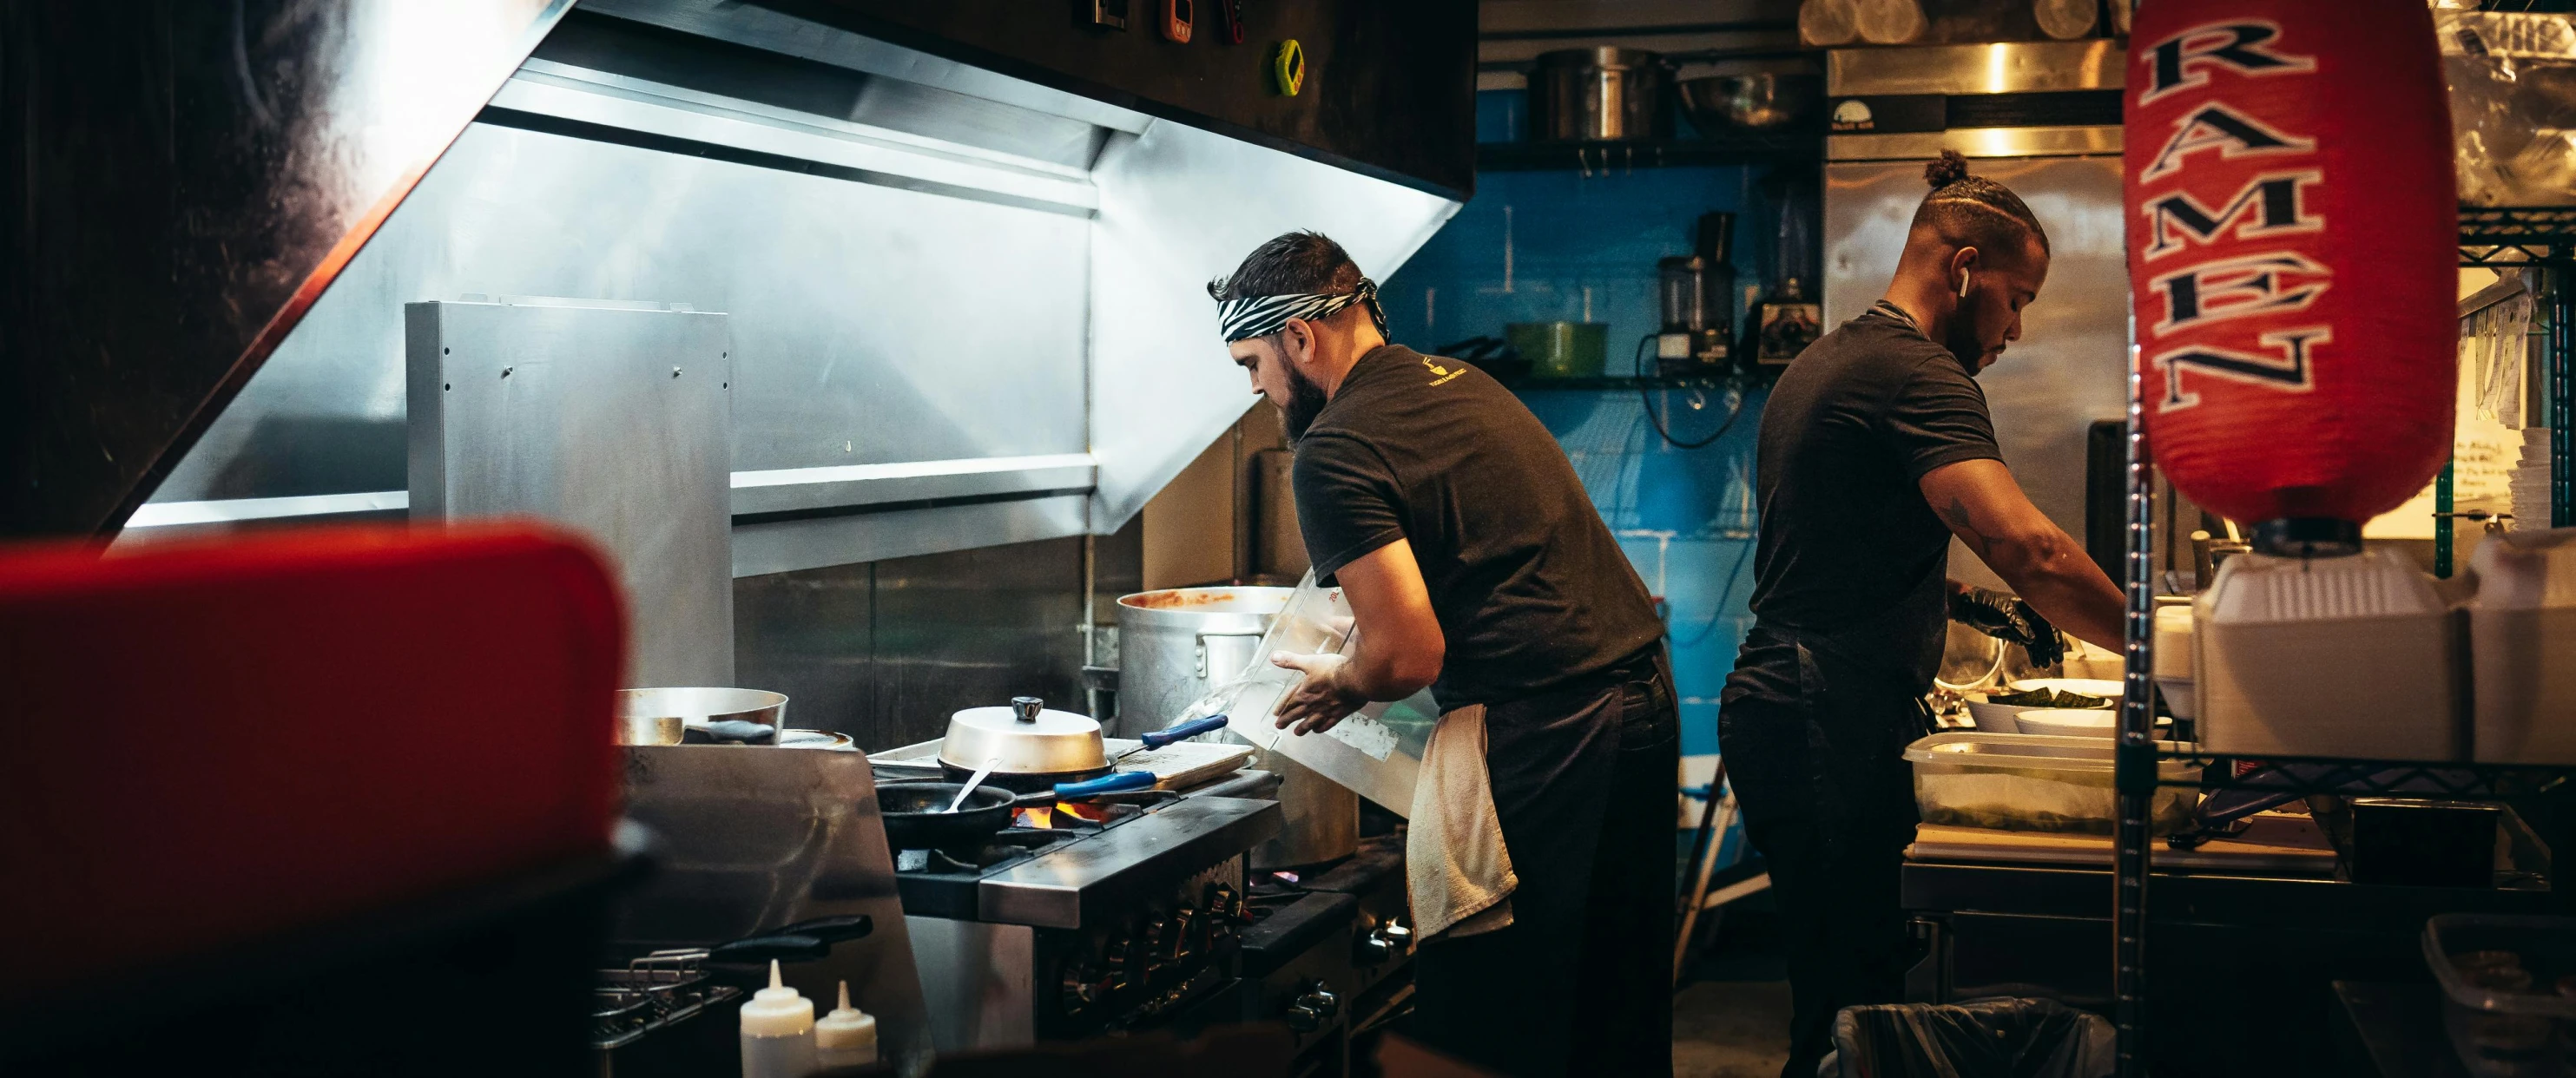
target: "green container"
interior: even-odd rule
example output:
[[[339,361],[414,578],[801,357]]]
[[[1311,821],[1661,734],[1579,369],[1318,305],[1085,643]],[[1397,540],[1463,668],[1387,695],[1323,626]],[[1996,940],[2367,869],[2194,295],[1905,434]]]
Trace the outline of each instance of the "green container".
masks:
[[[1506,340],[1520,356],[1531,364],[1531,378],[1578,378],[1599,377],[1604,373],[1608,325],[1603,323],[1558,322],[1510,323],[1506,328]]]

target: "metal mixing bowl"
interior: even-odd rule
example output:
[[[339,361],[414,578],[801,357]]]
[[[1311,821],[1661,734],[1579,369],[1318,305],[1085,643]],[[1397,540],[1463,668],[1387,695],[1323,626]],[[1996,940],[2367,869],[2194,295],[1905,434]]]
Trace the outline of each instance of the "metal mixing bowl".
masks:
[[[1681,80],[1677,85],[1678,96],[1691,120],[1703,135],[1779,130],[1810,124],[1820,115],[1824,99],[1824,81],[1822,75],[1771,73],[1702,76]]]

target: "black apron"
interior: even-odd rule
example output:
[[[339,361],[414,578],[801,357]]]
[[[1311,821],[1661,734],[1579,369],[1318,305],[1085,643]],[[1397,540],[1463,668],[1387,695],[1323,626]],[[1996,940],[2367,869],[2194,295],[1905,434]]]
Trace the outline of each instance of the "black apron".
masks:
[[[1670,952],[1676,883],[1673,786],[1679,763],[1677,702],[1661,642],[1644,655],[1574,684],[1487,706],[1487,759],[1496,811],[1519,884],[1512,896],[1513,924],[1482,935],[1426,942],[1416,956],[1416,1011],[1404,1032],[1437,1051],[1507,1076],[1606,1074],[1660,1076],[1671,1073]]]

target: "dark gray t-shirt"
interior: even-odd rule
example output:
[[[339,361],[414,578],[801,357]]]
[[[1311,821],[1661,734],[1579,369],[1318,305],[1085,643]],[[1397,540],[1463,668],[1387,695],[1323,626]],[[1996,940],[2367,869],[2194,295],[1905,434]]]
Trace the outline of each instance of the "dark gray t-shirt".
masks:
[[[1939,466],[1971,459],[2000,459],[1983,390],[1960,359],[1921,333],[1904,313],[1883,301],[1808,346],[1787,366],[1766,402],[1759,432],[1757,490],[1761,516],[1751,608],[1759,625],[1818,640],[1920,693],[1928,690],[1944,646],[1946,560],[1951,533],[1920,493],[1920,477]],[[1759,659],[1748,651],[1739,669]]]
[[[1400,538],[1409,540],[1446,641],[1445,665],[1431,690],[1442,708],[1518,699],[1632,657],[1664,635],[1650,595],[1603,522],[1555,438],[1511,392],[1471,366],[1389,345],[1363,356],[1296,446],[1293,482],[1302,533],[1319,580]]]

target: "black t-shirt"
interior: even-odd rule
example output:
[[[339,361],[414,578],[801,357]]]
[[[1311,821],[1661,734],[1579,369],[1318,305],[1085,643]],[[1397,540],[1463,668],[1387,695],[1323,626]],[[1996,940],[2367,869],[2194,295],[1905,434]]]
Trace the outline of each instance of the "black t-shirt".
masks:
[[[1920,493],[1919,479],[1939,466],[1971,459],[2000,459],[1983,390],[1960,359],[1924,335],[1904,313],[1883,301],[1807,347],[1786,367],[1765,405],[1758,438],[1759,535],[1752,609],[1758,625],[1818,641],[1916,695],[1928,689],[1944,647],[1946,557],[1951,533]],[[1760,689],[1760,674],[1748,647],[1734,689]]]
[[[1553,436],[1511,392],[1468,365],[1390,345],[1363,355],[1296,446],[1293,481],[1301,528],[1318,579],[1398,539],[1409,539],[1446,641],[1445,663],[1432,690],[1442,709],[1518,698],[1602,669],[1637,653],[1664,634],[1650,596],[1608,530]]]

